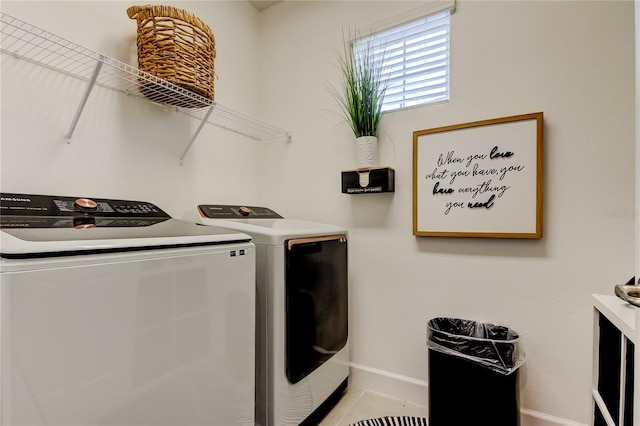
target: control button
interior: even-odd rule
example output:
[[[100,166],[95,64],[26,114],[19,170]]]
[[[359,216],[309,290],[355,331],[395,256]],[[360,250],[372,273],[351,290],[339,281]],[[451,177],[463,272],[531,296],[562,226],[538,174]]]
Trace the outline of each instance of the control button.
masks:
[[[243,206],[239,208],[240,214],[243,216],[249,216],[251,213],[252,212],[250,208],[248,207]]]
[[[84,198],[80,198],[75,200],[74,205],[77,208],[81,210],[95,210],[97,207],[97,203],[94,201],[90,199]]]

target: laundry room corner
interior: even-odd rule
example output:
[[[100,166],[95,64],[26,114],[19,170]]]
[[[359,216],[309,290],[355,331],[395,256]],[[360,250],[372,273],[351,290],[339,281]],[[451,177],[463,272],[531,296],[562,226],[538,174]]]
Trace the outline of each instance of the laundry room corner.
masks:
[[[517,399],[520,426],[584,426],[598,423],[604,402],[597,387],[601,330],[613,330],[617,379],[635,374],[635,396],[613,403],[621,412],[617,423],[609,413],[603,424],[624,424],[624,410],[635,406],[634,426],[640,417],[638,345],[632,369],[633,342],[640,342],[640,311],[615,297],[614,285],[638,283],[640,264],[640,94],[640,0],[608,1],[391,0],[157,1],[156,6],[189,10],[191,28],[205,22],[215,36],[215,57],[209,51],[204,61],[215,62],[212,94],[201,95],[139,70],[138,24],[126,11],[146,1],[1,1],[0,189],[2,193],[2,335],[0,424],[188,424],[260,426],[311,426],[328,413],[338,426],[351,426],[375,411],[375,397],[428,414],[433,369],[428,323],[437,318],[504,326],[518,344]],[[340,58],[360,36],[413,20],[434,20],[447,45],[445,80],[433,83],[448,94],[430,103],[410,106],[409,97],[423,89],[409,88],[401,107],[383,112],[377,128],[377,158],[372,166],[359,167],[357,134],[345,120],[335,91],[342,81]],[[443,188],[429,183],[453,170],[461,146],[490,163],[526,159],[510,170],[528,177],[504,183],[496,168],[469,168],[467,187]],[[424,205],[468,192],[473,195],[456,209],[436,212],[445,229],[422,229]],[[469,128],[498,128],[516,117],[536,117],[526,136],[483,138]],[[597,295],[609,295],[624,314],[636,320],[607,323]],[[520,201],[498,214],[497,181]],[[364,170],[378,170],[384,183],[368,189],[359,180]],[[64,348],[74,348],[74,332],[93,356],[72,355],[66,365]],[[500,231],[523,217],[533,218],[533,230]],[[489,215],[500,230],[485,232],[477,224]],[[78,316],[86,315],[103,340],[83,326]],[[526,151],[499,149],[529,140]],[[434,17],[435,9],[447,16],[446,31]],[[417,154],[426,141],[435,141],[424,158]],[[47,272],[64,291],[50,291]],[[396,51],[411,58],[411,48],[403,43]],[[365,413],[356,409],[356,398],[370,407]],[[88,309],[74,296],[89,294]],[[632,389],[614,382],[614,393]],[[211,343],[222,335],[231,345]],[[231,288],[240,281],[246,296]],[[255,322],[257,339],[246,332]],[[53,346],[51,358],[37,356]],[[185,293],[175,296],[185,276]],[[464,209],[478,216],[454,216]],[[195,43],[195,34],[177,42]]]
[[[588,424],[590,415],[592,314],[591,293],[610,294],[613,284],[633,274],[635,260],[634,217],[614,212],[633,211],[635,195],[634,152],[634,31],[633,2],[502,2],[461,0],[451,16],[451,97],[449,101],[382,115],[379,130],[379,166],[395,168],[395,193],[343,195],[340,190],[340,172],[356,168],[353,135],[339,115],[339,108],[326,86],[339,84],[338,58],[345,29],[370,28],[418,7],[416,2],[284,2],[264,11],[260,17],[260,106],[262,114],[292,130],[292,147],[263,147],[265,196],[284,214],[346,226],[350,234],[350,341],[353,384],[413,402],[427,403],[426,323],[433,317],[467,318],[507,325],[519,331],[528,359],[521,368],[523,421],[546,424]],[[412,234],[412,136],[415,131],[544,110],[544,229],[542,239],[509,239],[417,237]],[[592,30],[607,21],[607,43]],[[615,52],[608,47],[613,42],[621,49]],[[615,64],[615,79],[611,79],[611,64]]]

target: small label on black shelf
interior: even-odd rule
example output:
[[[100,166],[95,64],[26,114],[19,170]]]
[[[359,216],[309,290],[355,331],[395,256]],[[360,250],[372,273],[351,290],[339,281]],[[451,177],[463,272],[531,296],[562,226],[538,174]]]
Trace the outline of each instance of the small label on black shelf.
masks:
[[[359,170],[342,171],[341,175],[342,185],[342,193],[349,194],[362,194],[375,193],[394,192],[394,180],[395,172],[391,167],[370,169],[365,173]],[[365,175],[367,179],[360,179]]]
[[[347,193],[351,194],[360,193],[372,193],[383,192],[383,190],[381,186],[377,186],[377,187],[354,188],[347,188]]]

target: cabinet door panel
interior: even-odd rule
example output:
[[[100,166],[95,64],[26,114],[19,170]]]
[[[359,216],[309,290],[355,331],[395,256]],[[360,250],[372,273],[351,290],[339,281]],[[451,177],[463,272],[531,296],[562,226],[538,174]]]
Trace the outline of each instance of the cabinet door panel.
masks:
[[[634,415],[633,411],[634,393],[634,353],[635,351],[634,344],[627,340],[626,363],[625,388],[624,419],[624,426],[633,426],[633,421]]]
[[[620,404],[621,364],[621,352],[622,334],[609,320],[602,315],[600,315],[599,323],[600,331],[598,377],[598,391],[602,398],[608,411],[613,419],[619,419],[620,413]]]

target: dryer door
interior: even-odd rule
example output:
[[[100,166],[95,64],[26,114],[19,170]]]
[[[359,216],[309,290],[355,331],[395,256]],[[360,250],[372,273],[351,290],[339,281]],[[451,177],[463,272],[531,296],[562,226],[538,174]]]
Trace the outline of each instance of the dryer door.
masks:
[[[312,372],[346,345],[348,334],[348,281],[347,258],[347,235],[333,235],[335,236],[296,239],[287,241],[286,249],[286,371],[288,380],[292,383],[296,383]]]

